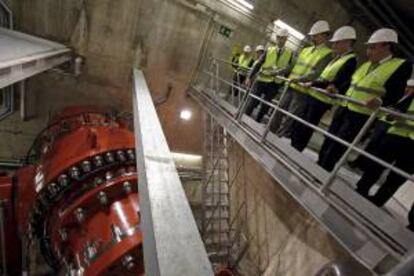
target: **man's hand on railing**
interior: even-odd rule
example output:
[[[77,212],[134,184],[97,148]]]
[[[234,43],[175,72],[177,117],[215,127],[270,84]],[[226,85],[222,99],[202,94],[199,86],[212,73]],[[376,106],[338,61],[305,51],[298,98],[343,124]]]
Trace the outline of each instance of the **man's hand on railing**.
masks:
[[[244,86],[245,84],[246,88],[250,88],[250,87],[252,84],[252,80],[248,78],[247,78],[244,83]]]
[[[392,122],[397,120],[398,118],[396,115],[392,114],[387,114],[385,118],[386,121],[388,122]]]
[[[382,104],[382,102],[379,98],[375,97],[365,102],[365,104],[368,108],[375,109],[379,108]]]
[[[299,83],[300,85],[306,88],[308,88],[312,87],[313,83],[314,82],[302,82],[304,83]]]
[[[389,122],[392,122],[397,120],[400,119],[396,114],[388,114],[385,116],[385,120]],[[391,107],[388,107],[388,110],[391,111],[399,113],[399,110],[397,110]]]
[[[326,89],[327,92],[333,94],[339,94],[339,90],[334,86],[336,85],[330,84]]]

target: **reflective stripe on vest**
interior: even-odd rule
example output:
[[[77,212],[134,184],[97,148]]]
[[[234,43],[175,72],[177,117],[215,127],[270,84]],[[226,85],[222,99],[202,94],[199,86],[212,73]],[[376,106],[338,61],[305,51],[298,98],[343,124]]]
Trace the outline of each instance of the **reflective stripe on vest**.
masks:
[[[324,45],[314,48],[317,46],[308,47],[302,50],[298,57],[294,67],[289,77],[295,79],[299,77],[305,76],[311,73],[315,68],[319,61],[331,53],[331,49]],[[296,90],[304,93],[308,93],[309,89],[301,86],[297,84],[291,83],[290,87]]]
[[[328,82],[332,82],[335,78],[337,74],[344,65],[351,59],[356,57],[356,54],[352,53],[351,53],[330,62],[325,68],[318,79],[321,81]],[[336,104],[336,100],[332,98],[323,94],[317,92],[313,90],[309,90],[309,94],[315,98],[325,103],[330,104]]]
[[[387,81],[398,68],[404,63],[403,59],[393,58],[379,65],[373,70],[370,73],[369,70],[372,65],[372,63],[368,61],[358,68],[358,69],[353,75],[351,85],[345,95],[354,99],[366,102],[376,97],[382,98],[386,91],[384,86]],[[372,111],[371,109],[364,107],[351,103],[347,103],[346,106],[351,110],[355,112],[369,115]]]
[[[408,120],[403,119],[396,121],[393,125],[388,131],[388,133],[412,139],[414,140],[414,121],[412,120]],[[412,100],[412,101],[407,112],[406,113],[410,115],[414,115],[414,100]]]
[[[282,83],[283,82],[279,80],[274,77],[275,76],[266,75],[265,71],[270,70],[268,71],[274,70],[283,69],[287,67],[288,66],[293,54],[291,50],[287,48],[284,48],[279,56],[277,54],[278,50],[279,49],[273,46],[274,47],[269,47],[266,53],[266,57],[264,62],[259,73],[258,80],[264,82],[269,82],[267,83],[274,81],[278,83]]]

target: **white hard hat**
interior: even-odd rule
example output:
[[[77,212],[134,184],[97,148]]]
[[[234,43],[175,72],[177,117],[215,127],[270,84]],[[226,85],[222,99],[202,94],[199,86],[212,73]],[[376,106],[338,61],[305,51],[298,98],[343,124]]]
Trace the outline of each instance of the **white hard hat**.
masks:
[[[354,28],[350,26],[344,26],[336,30],[333,36],[330,41],[331,42],[335,42],[345,40],[355,40],[356,38],[356,32]]]
[[[277,34],[274,32],[273,32],[270,37],[270,41],[274,43],[278,42],[277,41]]]
[[[285,37],[289,36],[289,31],[286,29],[280,28],[282,29],[278,29],[276,33],[277,36]]]
[[[398,43],[398,35],[396,31],[392,29],[388,28],[383,28],[374,32],[369,39],[366,44],[384,43],[385,42],[394,43]]]
[[[311,28],[309,33],[307,34],[310,35],[315,35],[328,32],[330,31],[330,27],[328,22],[323,20],[318,20],[320,21],[315,22]]]
[[[414,87],[414,79],[412,78],[413,79],[409,79],[407,82],[407,86],[412,87]]]
[[[245,47],[244,45],[243,51],[247,53],[250,53],[252,50],[250,45],[246,45]]]
[[[255,50],[256,51],[264,51],[265,49],[263,45],[258,45]]]

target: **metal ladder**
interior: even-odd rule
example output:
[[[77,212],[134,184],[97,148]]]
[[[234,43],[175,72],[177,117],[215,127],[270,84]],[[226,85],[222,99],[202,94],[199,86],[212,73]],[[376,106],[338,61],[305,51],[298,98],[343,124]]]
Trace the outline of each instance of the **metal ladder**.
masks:
[[[227,133],[211,116],[206,114],[204,129],[204,173],[205,171],[202,195],[203,199],[202,235],[206,248],[208,254],[213,266],[221,264],[228,265],[230,262],[231,235],[230,222],[230,204],[229,181],[229,163],[228,156],[229,138]]]

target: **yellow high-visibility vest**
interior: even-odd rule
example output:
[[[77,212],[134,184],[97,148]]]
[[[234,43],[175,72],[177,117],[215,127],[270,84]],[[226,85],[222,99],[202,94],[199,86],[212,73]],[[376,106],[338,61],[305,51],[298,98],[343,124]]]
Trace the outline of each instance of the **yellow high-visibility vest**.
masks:
[[[318,47],[314,46],[308,47],[303,49],[299,55],[290,75],[289,74],[289,78],[293,78],[295,79],[309,74],[313,71],[320,60],[324,58],[332,52],[330,48],[325,45],[322,45]],[[308,93],[310,89],[309,88],[305,88],[297,84],[293,83],[289,86],[296,90],[304,93]]]
[[[238,69],[242,69],[242,72],[248,73],[246,72],[250,69],[250,65],[253,60],[253,57],[251,55],[247,55],[243,53],[244,54],[241,54],[238,61],[238,65],[239,65]]]
[[[332,82],[333,81],[340,70],[351,58],[355,58],[357,54],[353,53],[350,53],[330,62],[325,68],[318,79],[322,81]],[[315,98],[323,102],[331,105],[336,104],[336,100],[332,98],[323,94],[317,92],[313,90],[309,90],[309,94]]]
[[[358,68],[358,69],[353,75],[351,85],[345,95],[354,99],[366,102],[376,97],[382,98],[386,93],[385,84],[397,69],[403,64],[405,60],[397,58],[392,58],[377,66],[374,70],[369,70],[372,65],[370,61],[366,62]],[[346,105],[348,109],[355,112],[369,115],[372,111],[371,109],[348,102]]]
[[[400,136],[412,139],[414,140],[414,122],[413,120],[401,119],[397,119],[393,124],[393,125],[388,131],[389,134],[399,135]],[[406,113],[414,116],[414,101],[413,99]]]
[[[258,76],[257,80],[260,81],[269,83],[274,81],[277,83],[282,83],[282,81],[276,78],[265,73],[266,71],[282,69],[286,68],[288,66],[293,54],[291,50],[287,48],[283,48],[279,56],[277,55],[278,51],[278,48],[274,46],[268,48],[265,59]]]

